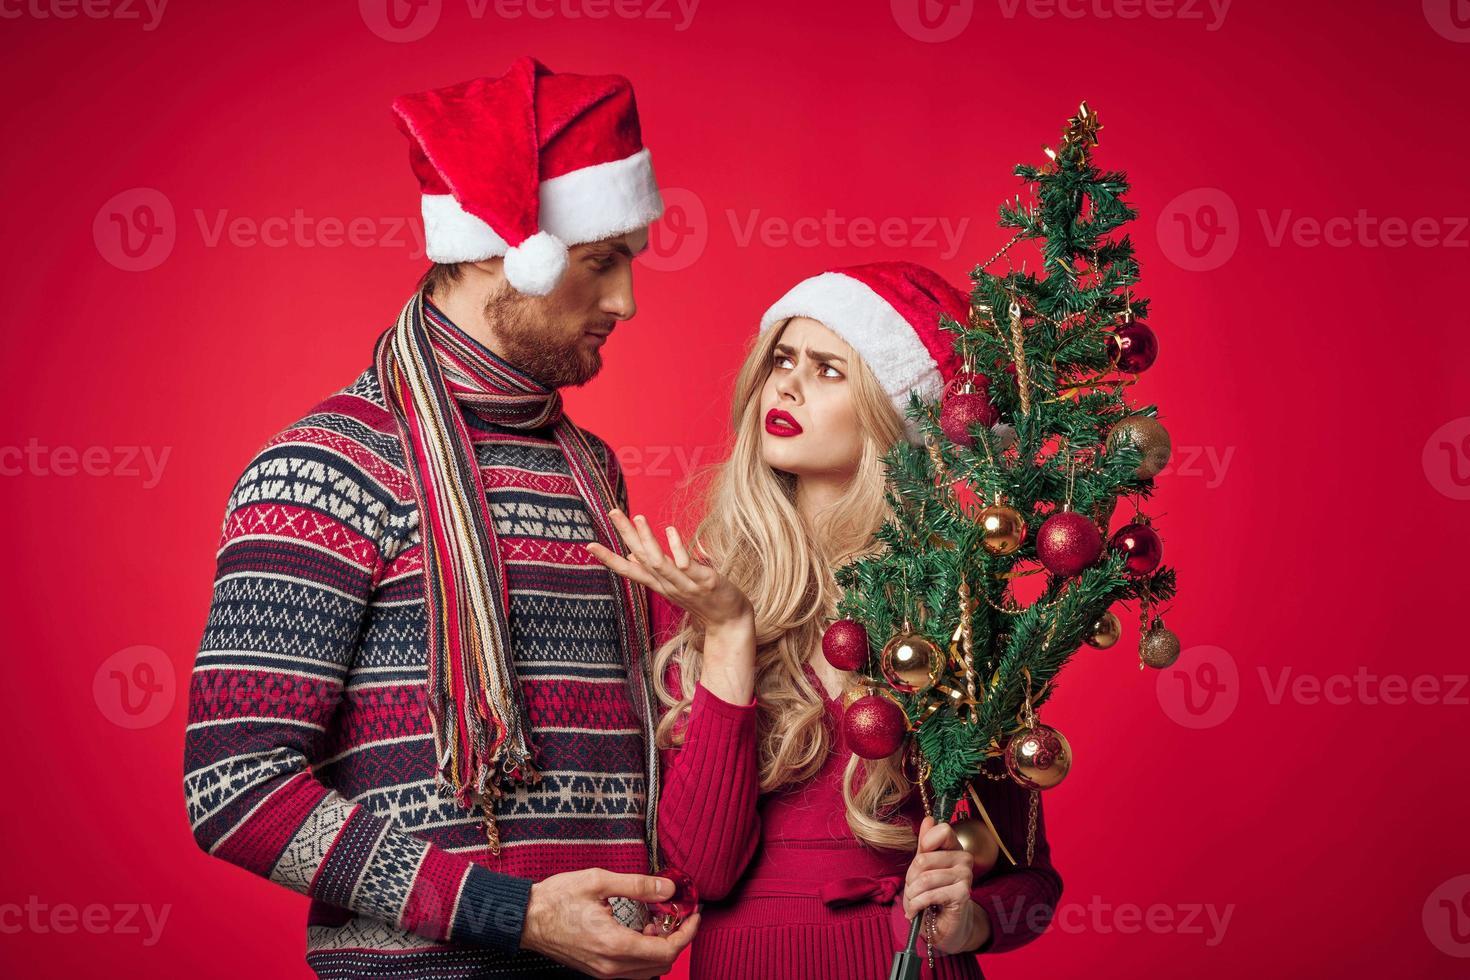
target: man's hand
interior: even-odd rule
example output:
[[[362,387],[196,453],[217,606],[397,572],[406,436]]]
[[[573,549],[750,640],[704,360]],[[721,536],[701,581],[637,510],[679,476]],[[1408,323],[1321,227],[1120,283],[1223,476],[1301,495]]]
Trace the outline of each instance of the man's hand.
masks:
[[[521,945],[598,978],[654,978],[666,973],[697,932],[700,916],[696,912],[668,937],[642,934],[616,921],[606,899],[616,896],[649,903],[671,898],[675,887],[668,879],[646,875],[620,874],[597,868],[551,876],[532,885]]]
[[[932,905],[938,907],[934,941],[939,950],[949,955],[978,948],[990,936],[990,922],[984,911],[971,900],[974,862],[973,856],[963,850],[951,826],[947,824],[937,824],[932,817],[925,817],[920,827],[917,851],[907,873],[903,898],[904,915],[910,919]]]

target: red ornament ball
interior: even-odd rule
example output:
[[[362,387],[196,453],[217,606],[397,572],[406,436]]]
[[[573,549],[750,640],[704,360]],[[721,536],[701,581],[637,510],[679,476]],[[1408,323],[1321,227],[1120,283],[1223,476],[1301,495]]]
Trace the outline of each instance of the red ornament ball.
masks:
[[[1075,511],[1062,511],[1051,516],[1042,525],[1038,532],[1036,546],[1038,558],[1051,573],[1064,577],[1069,577],[1078,573],[1095,562],[1102,552],[1103,542],[1097,527],[1089,518]]]
[[[1140,320],[1132,320],[1122,324],[1106,337],[1105,342],[1111,360],[1123,371],[1138,373],[1148,369],[1154,362],[1158,354],[1158,343],[1156,335],[1147,324]]]
[[[879,695],[868,695],[855,700],[847,709],[844,717],[843,736],[850,750],[859,757],[870,760],[884,759],[901,748],[907,725],[903,709],[891,698]]]
[[[1138,523],[1131,523],[1118,530],[1112,537],[1110,543],[1112,548],[1126,553],[1125,566],[1130,574],[1138,576],[1145,575],[1151,572],[1160,564],[1162,557],[1162,542],[1159,536],[1149,525]]]
[[[675,931],[683,921],[693,914],[698,908],[698,891],[691,878],[684,871],[668,866],[655,875],[670,880],[674,885],[674,894],[667,899],[649,903],[648,907],[654,921],[665,935]]]
[[[850,619],[841,619],[832,623],[823,634],[822,651],[829,663],[837,669],[845,671],[857,671],[865,665],[869,652],[869,641],[865,628],[859,623]]]
[[[960,387],[946,392],[941,406],[940,425],[944,434],[951,442],[968,447],[974,447],[975,440],[970,431],[970,427],[977,424],[988,429],[1000,416],[988,396],[988,379],[984,375],[969,379],[973,391]]]

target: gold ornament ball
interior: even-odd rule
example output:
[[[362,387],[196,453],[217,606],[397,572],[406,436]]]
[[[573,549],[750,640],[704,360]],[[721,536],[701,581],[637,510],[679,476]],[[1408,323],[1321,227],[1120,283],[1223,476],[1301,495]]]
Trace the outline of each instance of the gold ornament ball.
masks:
[[[982,544],[988,553],[999,556],[1011,554],[1019,549],[1025,538],[1026,526],[1022,515],[1012,507],[996,504],[985,508],[976,516],[982,528]]]
[[[1136,415],[1122,419],[1110,429],[1106,442],[1111,451],[1122,445],[1132,444],[1142,452],[1142,461],[1134,473],[1140,478],[1151,478],[1163,470],[1168,464],[1171,454],[1171,442],[1167,430],[1155,419],[1149,416]]]
[[[987,825],[980,819],[963,819],[951,825],[962,848],[974,858],[973,872],[975,876],[983,875],[994,867],[999,857],[999,844]]]
[[[1180,653],[1180,642],[1177,636],[1160,623],[1156,625],[1145,634],[1140,643],[1140,659],[1145,665],[1157,669],[1163,669],[1172,665],[1177,659]]]
[[[1086,639],[1087,644],[1099,649],[1106,649],[1116,644],[1121,637],[1122,627],[1118,617],[1110,611],[1106,611],[1093,626],[1091,633]]]
[[[917,634],[899,634],[886,644],[881,653],[881,666],[885,679],[894,689],[904,693],[922,693],[932,687],[941,677],[945,660],[937,647],[925,637]]]
[[[1071,769],[1072,755],[1069,744],[1060,731],[1047,725],[1038,723],[1033,727],[1017,732],[1008,742],[1004,752],[1004,762],[1013,779],[1027,788],[1041,790],[1050,789],[1061,783]]]

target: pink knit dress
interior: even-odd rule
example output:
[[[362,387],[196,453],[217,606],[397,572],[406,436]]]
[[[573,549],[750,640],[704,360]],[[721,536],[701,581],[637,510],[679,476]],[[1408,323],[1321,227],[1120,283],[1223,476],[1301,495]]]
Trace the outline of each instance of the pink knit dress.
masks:
[[[846,823],[839,782],[850,753],[841,742],[841,704],[824,697],[834,748],[821,771],[801,785],[762,795],[758,789],[757,706],[729,704],[700,685],[696,689],[681,748],[667,752],[659,828],[664,862],[691,875],[703,903],[703,922],[690,950],[693,980],[768,980],[772,978],[887,978],[893,955],[908,938],[909,922],[902,915],[902,886],[913,853],[877,850],[856,840]],[[999,953],[1021,946],[1043,932],[1060,897],[1063,882],[1052,866],[1040,812],[1032,864],[1024,866],[1028,792],[1010,782],[985,781],[981,798],[1020,867],[1012,867],[1002,855],[996,868],[976,882],[971,894],[991,920],[993,936],[980,951],[950,956],[936,952],[934,972],[924,965],[924,978],[982,978],[978,953]],[[903,812],[916,828],[924,813],[916,795]],[[818,690],[825,690],[808,666]]]

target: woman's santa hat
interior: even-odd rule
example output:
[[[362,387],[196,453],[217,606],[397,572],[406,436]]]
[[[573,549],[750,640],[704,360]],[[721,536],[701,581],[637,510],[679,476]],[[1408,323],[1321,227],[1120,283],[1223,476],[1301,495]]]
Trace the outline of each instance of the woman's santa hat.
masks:
[[[954,350],[955,334],[939,327],[941,314],[965,324],[969,306],[966,295],[933,270],[912,262],[880,262],[827,271],[799,282],[766,311],[760,322],[761,333],[797,315],[817,320],[843,338],[866,363],[892,401],[912,442],[920,439],[917,427],[906,415],[910,392],[916,391],[927,400],[938,396],[963,366]]]
[[[545,295],[553,289],[568,265],[567,246],[624,234],[648,224],[662,214],[663,202],[655,182],[648,151],[644,146],[631,84],[623,77],[553,73],[532,57],[522,57],[500,78],[481,78],[440,89],[399,97],[392,105],[400,128],[411,141],[410,163],[420,183],[427,255],[437,263],[468,262],[503,255],[506,280],[524,294]]]

